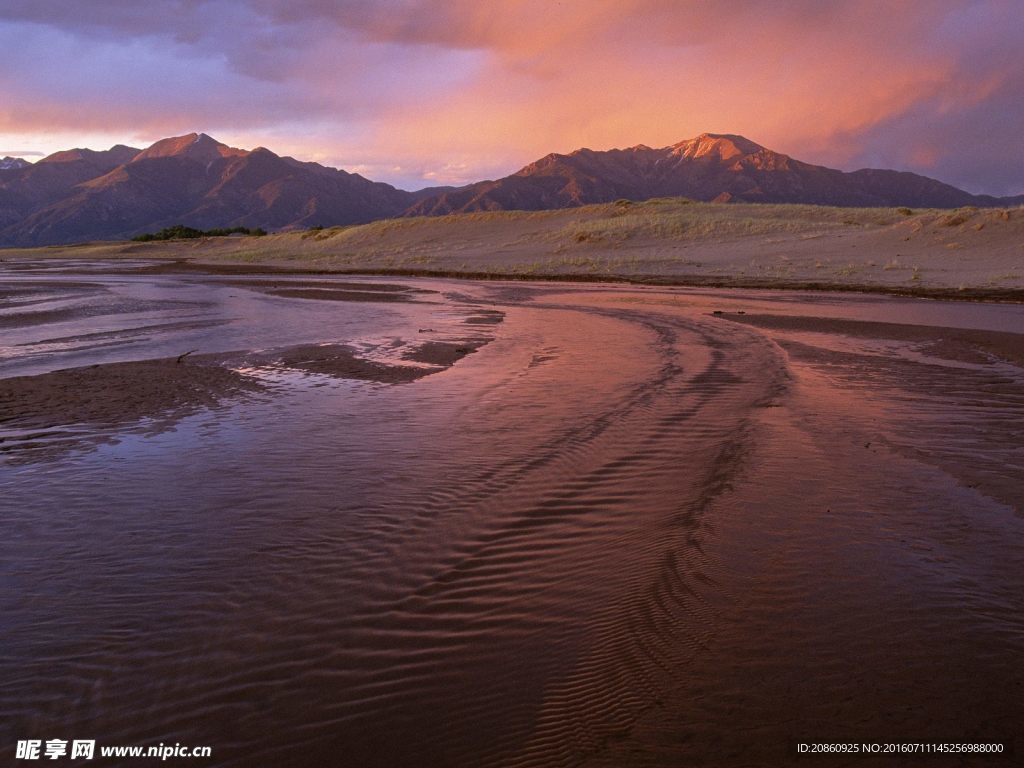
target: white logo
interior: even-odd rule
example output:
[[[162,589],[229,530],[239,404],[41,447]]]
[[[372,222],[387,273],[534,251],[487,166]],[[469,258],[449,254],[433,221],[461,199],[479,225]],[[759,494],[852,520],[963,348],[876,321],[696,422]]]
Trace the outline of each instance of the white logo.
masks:
[[[41,740],[20,740],[17,742],[16,759],[39,759],[40,755]]]
[[[53,760],[68,756],[68,741],[61,739],[47,739],[43,748],[43,740],[18,740],[16,748],[16,759],[38,760],[44,757]],[[70,758],[76,758],[93,759],[95,751],[95,740],[74,740],[71,744]]]

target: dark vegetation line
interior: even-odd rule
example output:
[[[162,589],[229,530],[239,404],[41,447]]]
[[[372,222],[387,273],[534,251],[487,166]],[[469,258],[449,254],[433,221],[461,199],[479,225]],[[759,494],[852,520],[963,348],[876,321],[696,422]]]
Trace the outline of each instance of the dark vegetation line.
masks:
[[[234,227],[230,228],[218,228],[207,230],[201,230],[181,225],[177,225],[160,230],[155,233],[143,233],[132,238],[133,241],[142,242],[182,239],[193,239],[205,237],[223,237],[238,234],[250,236],[263,236],[267,234],[266,230],[259,228]]]

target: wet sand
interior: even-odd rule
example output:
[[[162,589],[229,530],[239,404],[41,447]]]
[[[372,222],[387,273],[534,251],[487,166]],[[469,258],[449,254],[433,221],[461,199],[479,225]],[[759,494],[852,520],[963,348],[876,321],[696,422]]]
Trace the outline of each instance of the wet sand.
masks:
[[[0,425],[7,431],[0,439],[0,452],[17,461],[31,461],[95,443],[116,441],[116,430],[142,426],[149,435],[171,427],[175,422],[202,409],[215,409],[223,402],[246,394],[265,393],[281,383],[273,380],[293,372],[388,384],[407,383],[443,370],[490,341],[490,336],[453,334],[437,340],[435,328],[410,329],[410,339],[397,337],[360,347],[324,340],[316,333],[315,342],[266,347],[267,338],[256,338],[261,348],[210,353],[190,348],[172,358],[101,362],[79,367],[54,369],[37,375],[0,377]],[[11,284],[2,294],[8,303],[0,317],[0,326],[36,333],[36,339],[7,348],[5,358],[15,362],[43,358],[48,370],[66,349],[96,355],[138,340],[143,348],[153,336],[211,332],[233,321],[227,318],[172,320],[134,324],[134,318],[169,314],[189,316],[203,307],[203,301],[187,302],[116,296],[100,283],[28,279]],[[335,281],[254,279],[226,281],[221,285],[288,299],[366,303],[411,302],[437,291],[397,284]],[[501,311],[473,309],[460,321],[468,325],[501,323]],[[129,326],[90,331],[91,324],[107,322],[126,317]],[[72,326],[77,332],[53,336],[47,329]],[[392,354],[379,355],[381,346]]]
[[[101,364],[24,377],[0,378],[0,424],[6,428],[43,429],[75,424],[109,425],[128,424],[165,412],[187,412],[216,406],[223,400],[248,392],[261,392],[268,387],[257,377],[246,375],[231,368],[258,366],[331,375],[337,378],[392,383],[410,382],[445,369],[489,340],[477,338],[456,342],[425,341],[404,354],[403,359],[427,364],[423,366],[391,365],[361,358],[357,350],[340,344],[320,344],[291,347],[273,352],[196,356],[186,353],[177,358]]]
[[[258,391],[214,387],[179,414],[167,397],[171,425],[147,432],[126,424],[103,427],[110,440],[24,461],[0,453],[0,470],[11,511],[2,520],[3,709],[10,739],[78,732],[110,744],[176,741],[214,746],[214,764],[397,766],[657,766],[902,765],[908,759],[797,757],[796,742],[1002,741],[1012,750],[1024,715],[1024,507],[1022,307],[854,295],[428,280],[395,281],[401,291],[354,279],[257,278],[181,275],[98,276],[91,297],[70,301],[56,274],[49,295],[78,319],[23,326],[5,343],[2,376],[27,398],[34,378],[90,432],[93,404],[77,407],[56,385],[137,372],[139,386],[96,386],[106,392],[169,387],[167,372],[242,378]],[[287,290],[410,295],[414,301],[336,301],[266,290],[262,281],[295,281]],[[1004,765],[1014,758],[931,758],[928,765]],[[66,361],[93,357],[100,368],[63,371]],[[165,304],[164,312],[132,311],[141,301]]]
[[[484,344],[489,340],[478,338],[456,342],[433,341],[409,345],[410,349],[403,354],[402,359],[427,364],[423,366],[404,365],[384,363],[360,357],[358,350],[345,345],[333,344],[321,344],[292,347],[277,353],[249,355],[244,358],[247,363],[328,375],[342,379],[363,380],[384,383],[399,383],[410,382],[441,371]]]
[[[926,345],[928,350],[937,357],[968,362],[988,362],[993,358],[1024,366],[1024,333],[1015,333],[966,329],[815,317],[776,315],[753,315],[745,313],[729,314],[728,319],[762,328],[784,331],[788,330],[828,334],[866,339],[882,339],[913,342]]]
[[[37,376],[0,379],[0,422],[8,426],[29,426],[41,428],[81,422],[110,423],[135,420],[160,410],[184,406],[214,405],[220,399],[258,386],[240,374],[213,364],[204,364],[184,358],[108,364],[63,370]]]
[[[279,297],[339,301],[374,302],[405,302],[417,300],[416,293],[425,293],[404,285],[373,283],[349,283],[338,281],[314,281],[310,280],[292,281],[282,283],[269,280],[252,280],[244,281],[234,280],[230,285],[262,291]]]

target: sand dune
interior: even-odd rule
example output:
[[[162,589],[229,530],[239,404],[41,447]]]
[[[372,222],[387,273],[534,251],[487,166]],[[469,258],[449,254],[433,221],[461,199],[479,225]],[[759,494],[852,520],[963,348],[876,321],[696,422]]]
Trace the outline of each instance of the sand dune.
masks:
[[[101,243],[82,246],[5,250],[6,258],[152,258],[188,261],[195,264],[261,266],[316,271],[490,277],[617,279],[699,285],[833,288],[1014,298],[1024,289],[1024,212],[1021,208],[937,210],[697,203],[677,198],[634,203],[625,202],[545,212],[497,212],[380,221],[365,225],[276,234],[261,238],[226,238],[154,243]]]

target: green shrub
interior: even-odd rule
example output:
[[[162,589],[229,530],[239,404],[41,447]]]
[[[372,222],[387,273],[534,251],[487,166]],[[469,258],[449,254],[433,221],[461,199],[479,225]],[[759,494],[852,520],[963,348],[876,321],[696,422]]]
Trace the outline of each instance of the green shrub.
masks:
[[[250,236],[263,236],[267,234],[266,230],[259,228],[234,227],[230,228],[216,228],[204,231],[182,225],[176,225],[153,233],[143,233],[132,238],[133,241],[140,242],[161,241],[183,239],[194,239],[204,237],[223,237],[238,234]]]

